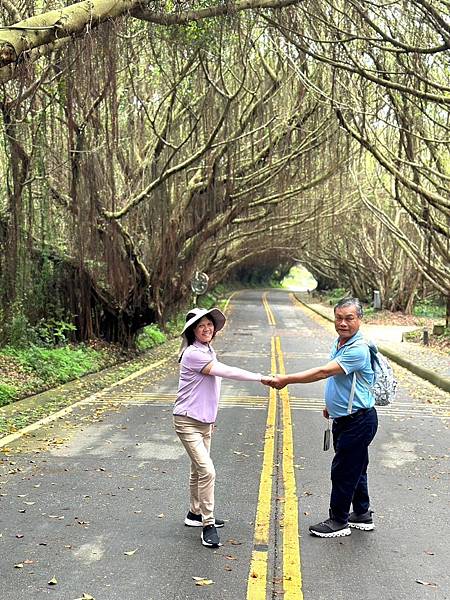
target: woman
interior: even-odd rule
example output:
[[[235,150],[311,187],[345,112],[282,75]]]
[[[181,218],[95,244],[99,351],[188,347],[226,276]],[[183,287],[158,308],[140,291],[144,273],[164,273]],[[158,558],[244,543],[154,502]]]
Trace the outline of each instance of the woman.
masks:
[[[180,375],[178,391],[173,413],[174,427],[191,460],[190,479],[190,506],[184,524],[193,527],[202,527],[201,541],[204,546],[217,547],[221,545],[216,528],[223,527],[224,521],[214,518],[214,494],[215,470],[210,455],[211,436],[217,415],[221,381],[222,377],[243,381],[260,381],[268,385],[271,378],[237,368],[231,367],[217,361],[216,354],[210,344],[216,333],[224,327],[226,319],[223,313],[217,308],[209,309],[194,308],[186,315],[186,322],[182,332],[183,340],[179,358],[180,366]]]

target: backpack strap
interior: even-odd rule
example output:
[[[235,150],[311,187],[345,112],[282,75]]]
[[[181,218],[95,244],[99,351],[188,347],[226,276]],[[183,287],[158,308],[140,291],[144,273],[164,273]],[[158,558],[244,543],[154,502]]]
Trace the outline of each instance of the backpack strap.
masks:
[[[352,406],[355,393],[356,385],[356,379],[358,378],[363,385],[371,392],[371,387],[364,378],[360,372],[353,372],[352,383],[351,390],[348,402],[347,411],[348,415],[352,413]],[[348,345],[351,346],[356,343],[361,342],[366,345],[369,349],[369,354],[372,368],[375,372],[374,363],[379,363],[377,355],[378,350],[376,346],[371,341],[364,338],[358,338]]]
[[[352,385],[348,403],[347,411],[348,415],[352,413],[352,406],[355,393],[356,385],[356,379],[358,378],[363,385],[367,390],[371,391],[371,387],[364,378],[360,372],[356,371],[353,372]],[[374,371],[374,362],[378,362],[377,351],[376,347],[367,340],[363,338],[362,341],[368,346],[369,350],[370,359],[372,368]],[[357,341],[361,341],[356,339],[351,345]]]
[[[350,393],[347,410],[347,413],[350,414],[352,413],[352,407],[354,395],[355,395],[356,379],[357,375],[355,371],[353,374],[351,391]]]

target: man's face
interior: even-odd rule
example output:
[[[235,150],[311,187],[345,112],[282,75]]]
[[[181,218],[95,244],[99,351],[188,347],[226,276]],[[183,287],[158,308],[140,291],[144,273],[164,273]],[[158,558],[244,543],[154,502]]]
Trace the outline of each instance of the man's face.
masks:
[[[337,308],[335,311],[335,328],[339,336],[341,342],[345,342],[353,336],[359,329],[361,324],[361,320],[357,313],[357,309],[355,305],[348,305],[350,306]]]

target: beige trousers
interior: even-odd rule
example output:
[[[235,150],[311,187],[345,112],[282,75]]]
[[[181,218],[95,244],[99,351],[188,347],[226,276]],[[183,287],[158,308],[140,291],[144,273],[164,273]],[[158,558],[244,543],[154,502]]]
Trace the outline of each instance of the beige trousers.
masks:
[[[215,469],[210,456],[210,449],[213,424],[205,424],[186,416],[174,415],[173,420],[176,433],[184,446],[191,460],[189,485],[190,493],[190,512],[202,515],[203,526],[214,524],[214,497]]]

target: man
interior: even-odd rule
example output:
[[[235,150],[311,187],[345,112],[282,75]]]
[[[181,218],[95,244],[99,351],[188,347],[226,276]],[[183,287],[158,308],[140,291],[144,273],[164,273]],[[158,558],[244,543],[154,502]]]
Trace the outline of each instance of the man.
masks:
[[[359,330],[363,313],[360,301],[356,298],[346,298],[337,303],[334,309],[335,323],[338,338],[333,344],[329,362],[323,366],[292,374],[277,375],[270,385],[279,389],[293,383],[308,383],[326,379],[324,417],[333,419],[332,431],[335,454],[332,462],[331,471],[332,488],[330,500],[329,518],[309,528],[311,535],[325,538],[351,535],[351,527],[369,531],[374,528],[367,484],[368,448],[377,431],[378,421],[373,397],[369,390],[374,378],[368,346]],[[351,403],[350,401],[353,382],[354,393]],[[349,512],[353,504],[353,512]]]

